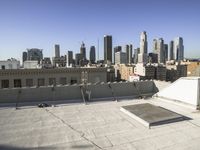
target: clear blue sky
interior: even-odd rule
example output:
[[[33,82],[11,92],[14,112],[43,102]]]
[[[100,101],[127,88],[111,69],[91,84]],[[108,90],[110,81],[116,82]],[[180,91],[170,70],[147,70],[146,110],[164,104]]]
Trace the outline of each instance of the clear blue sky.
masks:
[[[200,57],[200,0],[0,0],[0,59],[7,59],[13,57],[21,60],[22,52],[26,50],[26,48],[42,48],[44,56],[52,57],[54,54],[54,44],[60,44],[62,55],[66,54],[67,50],[71,50],[75,53],[79,52],[81,40],[85,42],[87,49],[87,55],[91,45],[97,46],[97,40],[99,37],[100,53],[100,58],[103,58],[103,35],[110,34],[113,36],[113,46],[120,45],[124,46],[125,44],[132,43],[134,48],[139,47],[139,38],[140,34],[143,30],[147,31],[148,39],[148,51],[150,52],[152,48],[152,42],[153,38],[163,37],[166,44],[175,37],[180,36],[184,38],[185,54],[186,57]]]

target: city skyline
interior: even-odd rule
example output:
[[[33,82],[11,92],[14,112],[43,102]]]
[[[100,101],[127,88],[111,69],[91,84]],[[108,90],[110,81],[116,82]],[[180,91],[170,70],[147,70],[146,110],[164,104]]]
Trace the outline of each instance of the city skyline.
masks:
[[[86,55],[89,59],[89,54],[90,46],[95,46],[97,54],[99,39],[99,58],[103,59],[104,52],[103,37],[105,35],[112,35],[113,39],[113,47],[120,45],[123,47],[128,44],[133,44],[133,49],[134,49],[140,46],[140,33],[143,31],[147,31],[148,37],[148,52],[152,52],[153,38],[163,38],[167,44],[176,37],[183,37],[184,41],[185,57],[188,58],[200,58],[199,43],[198,41],[200,33],[198,29],[199,25],[199,18],[198,18],[200,2],[193,0],[189,2],[181,1],[180,0],[163,2],[155,0],[150,3],[147,1],[143,2],[126,0],[124,1],[103,1],[96,0],[95,2],[90,0],[82,1],[78,0],[70,1],[39,1],[26,1],[22,0],[14,1],[6,1],[2,0],[0,3],[0,16],[2,20],[0,31],[0,50],[1,52],[0,59],[7,59],[11,57],[18,58],[21,62],[22,52],[29,48],[36,48],[43,49],[43,55],[46,57],[52,57],[54,53],[54,45],[59,43],[61,55],[66,55],[68,51],[73,51],[74,54],[80,51],[81,42],[84,41],[86,48]]]

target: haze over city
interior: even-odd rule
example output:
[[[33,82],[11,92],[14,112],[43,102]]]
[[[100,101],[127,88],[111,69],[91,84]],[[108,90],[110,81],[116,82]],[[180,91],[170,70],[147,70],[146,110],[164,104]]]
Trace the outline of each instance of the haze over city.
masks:
[[[103,35],[108,34],[113,36],[113,46],[119,45],[124,46],[131,43],[135,49],[139,46],[140,35],[141,31],[147,31],[148,37],[148,51],[151,52],[153,39],[162,37],[167,44],[176,37],[179,36],[183,37],[184,41],[185,58],[200,58],[200,53],[199,49],[200,29],[199,31],[200,21],[199,17],[200,11],[200,2],[196,0],[187,1],[177,0],[160,1],[156,0],[150,1],[146,0],[142,1],[136,0],[125,0],[121,1],[111,0],[83,0],[85,1],[79,0],[50,0],[52,1],[44,0],[43,1],[35,0],[30,1],[20,0],[15,1],[9,0],[0,0],[0,16],[1,20],[0,33],[0,59],[6,59],[13,57],[21,60],[22,51],[26,50],[28,48],[39,48],[43,49],[44,56],[52,57],[54,54],[54,44],[60,44],[61,54],[66,54],[68,50],[74,51],[75,53],[79,52],[81,43],[83,40],[86,45],[88,58],[89,47],[94,44],[97,48],[97,42],[99,38],[99,47],[100,59],[103,59]]]

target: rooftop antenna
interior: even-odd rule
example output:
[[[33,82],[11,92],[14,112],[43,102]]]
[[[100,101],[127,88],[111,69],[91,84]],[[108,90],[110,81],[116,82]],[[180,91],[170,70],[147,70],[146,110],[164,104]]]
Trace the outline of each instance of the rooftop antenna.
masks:
[[[99,59],[99,37],[98,40],[98,44],[97,48],[98,52],[98,61]]]

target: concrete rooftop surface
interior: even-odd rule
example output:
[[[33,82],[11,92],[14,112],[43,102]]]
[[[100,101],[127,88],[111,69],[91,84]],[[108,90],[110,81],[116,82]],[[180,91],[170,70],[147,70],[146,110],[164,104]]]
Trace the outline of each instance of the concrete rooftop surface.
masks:
[[[117,102],[113,101],[105,101],[89,103],[85,105],[82,103],[64,104],[60,104],[54,107],[39,108],[35,106],[23,106],[16,110],[15,107],[8,107],[2,104],[0,106],[0,149],[3,150],[60,150],[96,150],[100,149],[109,150],[155,150],[159,149],[170,150],[200,150],[200,112],[189,108],[177,105],[158,99],[151,99],[143,100],[135,99],[133,100],[125,100]],[[121,106],[137,104],[141,104],[142,103],[148,103],[163,107],[192,119],[178,122],[155,126],[149,129],[119,110]]]

